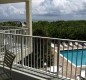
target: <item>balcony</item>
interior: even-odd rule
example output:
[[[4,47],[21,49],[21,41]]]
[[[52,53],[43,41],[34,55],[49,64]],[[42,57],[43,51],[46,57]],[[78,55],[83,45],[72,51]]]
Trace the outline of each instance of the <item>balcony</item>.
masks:
[[[13,80],[17,80],[15,76],[25,76],[21,78],[25,78],[23,79],[20,78],[21,80],[25,80],[24,79],[27,78],[26,80],[30,79],[33,80],[45,80],[64,79],[68,79],[75,80],[79,77],[77,76],[82,76],[85,80],[86,74],[86,41],[72,40],[66,39],[54,38],[46,37],[36,36],[32,36],[25,34],[27,33],[27,29],[14,29],[10,30],[4,30],[0,32],[0,60],[3,60],[4,53],[6,49],[16,54],[16,57],[13,66]]]

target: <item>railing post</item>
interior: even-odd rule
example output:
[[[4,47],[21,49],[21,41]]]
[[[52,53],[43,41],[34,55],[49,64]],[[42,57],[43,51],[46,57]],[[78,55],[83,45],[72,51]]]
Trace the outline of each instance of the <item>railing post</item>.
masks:
[[[60,41],[58,41],[57,46],[57,78],[59,74],[59,60],[60,48]]]

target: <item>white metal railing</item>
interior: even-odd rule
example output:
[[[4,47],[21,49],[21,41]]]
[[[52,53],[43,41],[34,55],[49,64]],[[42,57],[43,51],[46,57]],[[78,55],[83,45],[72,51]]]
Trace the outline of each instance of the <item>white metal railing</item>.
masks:
[[[16,54],[16,58],[14,62],[15,66],[21,66],[22,68],[34,70],[43,74],[45,74],[51,76],[60,77],[61,79],[65,78],[74,79],[78,78],[75,76],[79,75],[85,77],[86,77],[85,64],[86,64],[86,52],[85,54],[86,48],[86,41],[72,40],[67,39],[53,38],[48,37],[34,36],[18,34],[8,33],[0,33],[0,41],[1,39],[0,44],[0,52],[3,59],[3,56],[4,52],[7,48],[7,50],[11,51]]]
[[[4,30],[0,30],[0,32],[7,33],[19,34],[23,34],[24,35],[28,34],[28,28],[20,28],[18,29],[12,29]]]

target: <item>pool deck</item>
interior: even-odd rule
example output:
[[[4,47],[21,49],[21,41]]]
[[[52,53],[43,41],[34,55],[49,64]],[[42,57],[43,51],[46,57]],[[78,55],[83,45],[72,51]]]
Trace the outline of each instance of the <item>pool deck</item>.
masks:
[[[67,77],[68,78],[72,78],[72,79],[76,78],[76,76],[80,74],[80,67],[77,67],[73,65],[64,58],[61,56],[59,58],[59,62],[61,66],[63,62],[64,64],[63,65],[63,76]],[[65,61],[63,61],[63,60],[64,60]]]
[[[78,45],[75,46],[74,44],[73,46],[69,46],[68,48],[68,46],[64,46],[64,50],[69,50],[80,49],[86,49],[86,46],[82,47],[84,46],[80,45],[76,46]],[[60,46],[60,50],[63,50],[63,46]]]
[[[74,64],[68,61],[68,60],[62,57],[61,55],[59,56],[59,65],[62,65],[63,68],[63,71],[58,74],[63,76],[62,77],[70,78],[70,79],[75,79],[77,75],[80,75],[80,72],[81,70],[80,70],[80,67],[77,67]],[[74,46],[67,46],[63,48],[63,47],[60,46],[60,51],[62,51],[62,50],[86,49],[86,46],[83,47],[81,45],[76,46],[74,45]],[[56,66],[57,65],[57,53],[58,51],[56,51],[57,49],[56,48],[53,54],[54,54],[54,57],[55,59],[54,59],[54,66]],[[83,69],[84,67],[82,67]],[[54,49],[53,50],[54,50]],[[63,65],[62,64],[63,64]],[[63,72],[63,73],[62,73]],[[60,74],[61,73],[61,74]]]

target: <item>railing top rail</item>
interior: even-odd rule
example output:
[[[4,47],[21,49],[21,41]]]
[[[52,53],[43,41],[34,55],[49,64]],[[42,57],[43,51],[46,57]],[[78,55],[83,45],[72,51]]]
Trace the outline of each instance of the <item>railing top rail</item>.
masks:
[[[38,36],[28,35],[18,34],[8,33],[0,32],[0,34],[9,35],[19,36],[26,37],[38,38],[47,39],[55,40],[62,41],[63,41],[76,42],[82,43],[86,43],[86,41],[78,40],[67,39],[57,38],[48,37]]]

